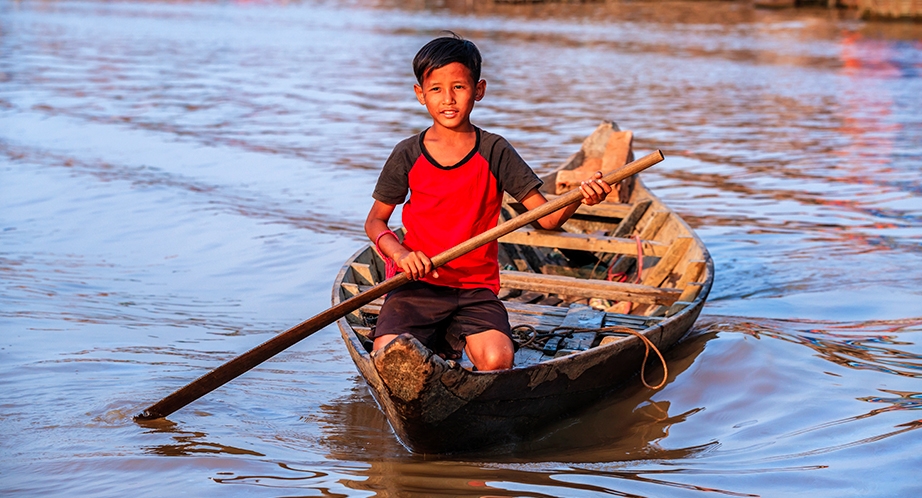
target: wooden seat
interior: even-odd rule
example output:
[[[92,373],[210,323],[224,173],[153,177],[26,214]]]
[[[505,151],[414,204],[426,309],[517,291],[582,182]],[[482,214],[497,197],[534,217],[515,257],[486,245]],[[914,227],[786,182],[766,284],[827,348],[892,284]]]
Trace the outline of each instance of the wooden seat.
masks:
[[[594,298],[650,304],[667,305],[673,304],[681,296],[681,290],[672,288],[659,288],[653,286],[601,280],[588,280],[565,276],[537,274],[513,271],[501,271],[500,275],[501,285],[503,287],[553,294]]]

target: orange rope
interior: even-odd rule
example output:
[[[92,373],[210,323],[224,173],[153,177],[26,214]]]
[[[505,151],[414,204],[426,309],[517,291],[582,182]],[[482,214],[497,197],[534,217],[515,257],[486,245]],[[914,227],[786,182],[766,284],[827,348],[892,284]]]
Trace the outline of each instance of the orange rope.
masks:
[[[607,332],[605,331],[627,333],[637,337],[645,344],[645,353],[643,362],[641,368],[640,378],[644,386],[650,389],[655,390],[662,388],[665,385],[668,378],[668,368],[667,363],[659,349],[645,336],[641,332],[622,326],[612,326],[594,330],[598,332]],[[645,366],[648,359],[651,348],[658,356],[664,369],[664,374],[660,383],[655,386],[651,386],[645,379]]]

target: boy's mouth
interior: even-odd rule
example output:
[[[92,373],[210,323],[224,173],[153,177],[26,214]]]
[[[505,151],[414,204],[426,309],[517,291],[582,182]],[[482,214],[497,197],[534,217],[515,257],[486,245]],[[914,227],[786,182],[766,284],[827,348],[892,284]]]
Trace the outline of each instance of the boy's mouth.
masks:
[[[455,110],[443,110],[442,112],[441,110],[441,114],[447,118],[453,118],[457,116],[459,111]]]

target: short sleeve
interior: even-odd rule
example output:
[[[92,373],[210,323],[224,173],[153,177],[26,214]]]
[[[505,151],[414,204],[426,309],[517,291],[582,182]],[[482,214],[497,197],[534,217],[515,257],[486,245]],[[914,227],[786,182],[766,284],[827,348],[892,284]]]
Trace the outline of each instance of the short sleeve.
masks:
[[[528,192],[543,185],[542,181],[519,155],[512,145],[501,136],[483,131],[481,146],[482,153],[489,162],[491,170],[496,178],[502,190],[508,193],[518,201],[522,201]]]
[[[408,177],[409,171],[418,156],[413,154],[414,145],[418,142],[418,135],[404,140],[396,145],[386,162],[378,178],[372,197],[383,203],[393,205],[402,204],[406,199],[409,189],[409,181]]]

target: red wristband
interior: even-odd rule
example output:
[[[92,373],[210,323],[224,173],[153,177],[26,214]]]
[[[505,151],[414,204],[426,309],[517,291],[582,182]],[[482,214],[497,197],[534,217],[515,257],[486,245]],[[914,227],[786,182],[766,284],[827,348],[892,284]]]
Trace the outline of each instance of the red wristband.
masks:
[[[392,259],[382,251],[379,245],[380,240],[384,235],[389,234],[393,236],[399,241],[399,239],[396,234],[392,231],[388,229],[388,230],[383,231],[376,237],[375,242],[375,247],[381,256],[386,259]]]

